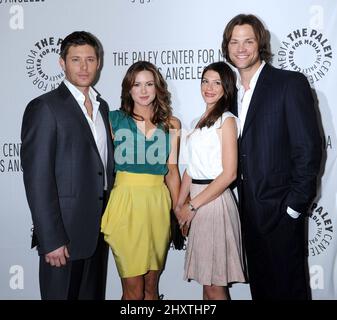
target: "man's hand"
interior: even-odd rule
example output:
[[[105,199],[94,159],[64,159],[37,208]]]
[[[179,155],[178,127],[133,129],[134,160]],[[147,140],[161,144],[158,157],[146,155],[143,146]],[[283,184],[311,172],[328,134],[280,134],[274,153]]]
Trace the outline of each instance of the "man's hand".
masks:
[[[60,267],[66,265],[66,259],[70,257],[66,246],[63,246],[45,255],[45,259],[46,263],[48,263],[52,266]]]

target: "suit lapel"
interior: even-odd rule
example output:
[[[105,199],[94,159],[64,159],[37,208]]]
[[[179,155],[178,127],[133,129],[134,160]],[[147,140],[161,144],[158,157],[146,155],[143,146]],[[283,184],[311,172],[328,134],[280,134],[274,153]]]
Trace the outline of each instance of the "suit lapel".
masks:
[[[114,168],[113,153],[113,146],[111,136],[111,132],[110,125],[107,112],[104,111],[103,104],[104,102],[101,100],[99,96],[98,96],[97,100],[100,102],[99,111],[100,112],[105,126],[107,137],[107,150],[108,154],[107,165],[106,171],[107,169],[108,185],[109,187],[111,184],[111,176],[113,172]]]
[[[262,70],[257,81],[253,95],[249,106],[242,133],[242,138],[243,138],[252,122],[258,111],[261,105],[262,106],[265,102],[265,93],[267,92],[269,84],[269,76],[271,69],[271,68],[267,63]]]
[[[111,134],[109,122],[106,112],[104,112],[104,108],[103,110],[101,99],[100,100],[99,96],[97,100],[100,102],[99,111],[102,117],[105,127],[107,135],[110,134]]]
[[[236,116],[238,116],[238,105],[237,101],[238,97],[238,91],[236,88],[235,92],[232,105],[232,113]]]
[[[94,150],[97,154],[101,162],[101,158],[98,151],[96,143],[92,134],[92,132],[87,120],[76,100],[71,93],[64,83],[62,82],[58,88],[59,91],[61,95],[65,100],[66,105],[69,107],[69,112],[73,112],[74,116],[79,123],[83,130],[83,136],[87,139],[89,140],[90,144]]]

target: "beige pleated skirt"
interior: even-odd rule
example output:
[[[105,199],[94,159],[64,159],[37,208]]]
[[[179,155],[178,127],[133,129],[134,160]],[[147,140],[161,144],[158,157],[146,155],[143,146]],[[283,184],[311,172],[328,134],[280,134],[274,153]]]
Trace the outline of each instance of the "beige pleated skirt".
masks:
[[[245,282],[245,278],[243,270],[242,244],[241,239],[240,223],[238,211],[232,192],[227,188],[224,193],[214,200],[207,204],[199,208],[191,224],[189,233],[185,258],[184,276],[184,280],[194,280],[203,285],[207,285],[226,286],[230,283],[239,282]],[[207,187],[207,185],[191,184],[191,199]]]

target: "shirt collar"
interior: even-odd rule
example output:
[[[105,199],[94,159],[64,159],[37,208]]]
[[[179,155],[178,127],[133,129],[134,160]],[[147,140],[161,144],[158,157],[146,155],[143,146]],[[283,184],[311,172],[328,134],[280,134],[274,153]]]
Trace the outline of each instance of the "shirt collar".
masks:
[[[83,93],[74,85],[69,81],[66,79],[64,79],[64,83],[70,91],[74,97],[77,101],[83,102],[85,101],[85,97]],[[93,102],[97,101],[97,98],[98,94],[90,85],[89,90],[89,96],[91,101]]]
[[[64,82],[67,87],[78,103],[84,114],[87,115],[87,112],[85,106],[84,107],[85,98],[84,94],[75,86],[70,82],[66,79],[64,79]],[[89,87],[89,97],[92,103],[93,109],[93,115],[92,119],[95,123],[96,117],[98,113],[100,103],[101,102],[97,101],[98,93],[91,87]]]
[[[264,62],[266,61],[262,60],[261,64],[257,70],[254,74],[250,81],[249,86],[251,88],[255,87],[256,83],[261,72],[266,63]],[[233,67],[232,69],[235,71],[237,79],[236,81],[236,85],[237,89],[240,89],[242,87],[240,74],[238,70],[238,69]]]

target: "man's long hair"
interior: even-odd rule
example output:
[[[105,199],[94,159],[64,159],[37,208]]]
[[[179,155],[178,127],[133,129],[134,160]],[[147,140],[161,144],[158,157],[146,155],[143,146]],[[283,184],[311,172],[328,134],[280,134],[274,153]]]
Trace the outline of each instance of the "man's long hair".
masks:
[[[229,63],[233,64],[229,57],[228,46],[231,39],[233,30],[235,26],[240,25],[244,25],[246,24],[251,26],[253,30],[258,43],[259,55],[260,59],[265,61],[266,63],[270,62],[272,58],[272,54],[270,46],[270,35],[269,31],[265,28],[263,24],[255,15],[249,14],[248,15],[244,14],[239,14],[230,20],[230,21],[225,28],[223,35],[222,50],[223,55]]]

